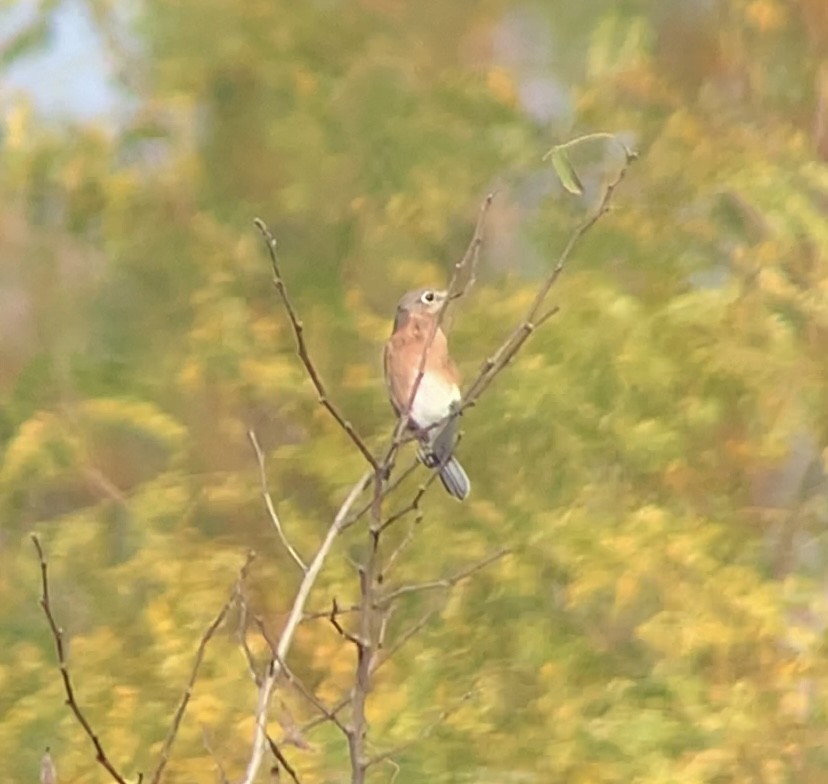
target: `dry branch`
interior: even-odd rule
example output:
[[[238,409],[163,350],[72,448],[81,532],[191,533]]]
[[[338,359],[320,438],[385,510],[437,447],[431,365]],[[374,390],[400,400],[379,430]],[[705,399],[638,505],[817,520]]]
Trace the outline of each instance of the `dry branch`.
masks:
[[[320,375],[309,354],[304,335],[304,325],[298,318],[289,296],[279,268],[277,249],[277,241],[265,223],[260,218],[255,218],[254,223],[266,242],[270,258],[274,285],[279,294],[288,317],[296,340],[297,352],[319,397],[319,401],[348,436],[375,472],[379,469],[379,464],[351,423],[345,419],[330,399]]]
[[[337,727],[341,732],[347,736],[348,731],[344,724],[339,720],[335,713],[322,702],[286,665],[282,659],[278,659],[282,671],[290,682],[315,709],[323,716]]]
[[[381,598],[379,606],[384,607],[405,595],[437,589],[449,589],[512,552],[509,548],[502,548],[484,559],[448,577],[426,582],[401,586]]]
[[[466,392],[457,415],[467,408],[474,405],[488,386],[518,352],[528,337],[542,324],[559,311],[555,306],[541,315],[541,310],[550,291],[562,273],[569,258],[580,240],[609,210],[611,200],[616,189],[623,179],[630,163],[636,156],[628,152],[626,161],[615,178],[606,187],[596,209],[575,227],[559,255],[555,265],[550,273],[541,285],[525,316],[503,343],[483,364],[479,373]]]
[[[151,784],[158,784],[168,762],[170,753],[180,727],[181,722],[188,706],[207,645],[225,618],[231,607],[238,596],[250,566],[255,556],[254,552],[250,550],[240,570],[236,581],[228,598],[202,636],[197,649],[189,680],[180,700],[161,752],[157,766],[150,780]]]
[[[36,534],[32,534],[31,538],[37,553],[41,575],[41,595],[40,604],[47,619],[55,645],[66,698],[66,703],[71,710],[95,749],[96,761],[106,769],[112,779],[120,784],[127,784],[126,780],[117,770],[107,755],[97,735],[94,731],[77,702],[75,695],[65,654],[63,634],[54,617],[51,605],[48,577],[48,569],[43,550],[39,538]]]

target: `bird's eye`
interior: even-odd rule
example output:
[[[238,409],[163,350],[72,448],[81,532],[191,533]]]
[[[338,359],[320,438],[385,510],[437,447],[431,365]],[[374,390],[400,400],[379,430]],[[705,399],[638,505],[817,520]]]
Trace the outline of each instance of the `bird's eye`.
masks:
[[[432,303],[435,298],[434,292],[428,291],[423,294],[422,299],[425,303]]]

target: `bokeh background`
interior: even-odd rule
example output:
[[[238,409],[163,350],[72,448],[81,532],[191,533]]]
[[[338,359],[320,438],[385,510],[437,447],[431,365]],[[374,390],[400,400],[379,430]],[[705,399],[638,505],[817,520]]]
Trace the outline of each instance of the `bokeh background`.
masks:
[[[398,634],[432,604],[440,615],[382,671],[369,708],[374,750],[411,739],[469,690],[474,696],[425,739],[396,756],[398,783],[774,784],[828,782],[828,480],[828,4],[823,0],[483,0],[475,2],[380,0],[8,0],[0,4],[0,763],[4,782],[34,782],[44,747],[50,746],[63,783],[107,780],[65,706],[48,630],[38,607],[38,572],[29,534],[42,534],[80,699],[116,764],[131,777],[150,769],[189,671],[198,636],[223,602],[248,547],[260,553],[250,577],[251,602],[276,634],[297,581],[264,513],[247,427],[260,434],[275,502],[296,547],[309,554],[363,464],[319,406],[294,352],[252,218],[264,218],[279,238],[283,268],[330,392],[377,451],[392,429],[378,359],[398,296],[413,285],[443,283],[467,244],[480,202],[496,188],[478,285],[453,319],[452,350],[467,379],[520,316],[573,226],[618,167],[617,150],[596,143],[572,156],[587,190],[582,198],[567,194],[542,156],[552,145],[587,132],[612,131],[642,154],[617,193],[614,209],[582,243],[552,296],[561,309],[465,419],[460,453],[475,486],[465,505],[430,492],[416,538],[396,579],[449,574],[503,544],[515,554],[447,595],[412,598],[393,619]],[[212,643],[166,781],[214,781],[214,755],[237,777],[248,756],[256,697],[230,623]],[[302,626],[292,653],[293,668],[331,702],[352,679],[353,653],[323,621]],[[286,752],[306,782],[346,782],[346,751],[336,732],[322,726]],[[357,531],[338,547],[312,605],[354,599]],[[274,734],[313,716],[289,689],[273,705]],[[371,780],[390,781],[395,770],[385,766]]]

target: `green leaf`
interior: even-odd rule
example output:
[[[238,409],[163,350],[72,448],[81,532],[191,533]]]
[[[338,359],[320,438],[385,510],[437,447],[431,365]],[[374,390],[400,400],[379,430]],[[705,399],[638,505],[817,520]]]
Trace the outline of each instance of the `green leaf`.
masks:
[[[571,162],[564,146],[556,146],[551,149],[545,157],[549,157],[556,172],[564,188],[570,193],[577,195],[583,195],[583,186],[574,167]]]

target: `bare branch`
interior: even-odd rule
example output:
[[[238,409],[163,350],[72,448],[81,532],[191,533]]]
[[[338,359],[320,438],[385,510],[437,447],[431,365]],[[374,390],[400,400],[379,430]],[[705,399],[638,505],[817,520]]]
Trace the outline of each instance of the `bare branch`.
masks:
[[[441,470],[445,467],[445,463],[452,457],[450,453],[445,456],[443,463],[437,465],[430,469],[430,474],[426,479],[419,487],[415,494],[405,506],[391,515],[379,525],[379,533],[382,533],[389,527],[412,512],[419,511],[421,501],[427,491],[438,477]]]
[[[397,639],[391,647],[385,649],[374,661],[371,673],[375,673],[379,668],[393,657],[404,645],[424,628],[437,613],[436,609],[429,609],[425,614]]]
[[[274,285],[279,294],[291,324],[297,347],[297,352],[319,396],[319,401],[355,445],[375,472],[379,471],[380,465],[351,423],[345,419],[330,399],[320,375],[309,354],[304,336],[304,325],[298,317],[290,299],[279,268],[276,239],[262,219],[255,218],[254,223],[266,242],[270,258]]]
[[[400,771],[400,767],[394,760],[389,757],[384,762],[389,765],[393,768],[393,773],[391,778],[388,784],[394,784]]]
[[[56,621],[52,611],[49,588],[47,564],[39,538],[36,534],[32,534],[31,538],[37,553],[41,575],[41,595],[40,604],[47,619],[55,645],[59,667],[64,686],[66,697],[66,702],[92,744],[95,750],[96,761],[107,770],[111,778],[120,784],[127,784],[126,780],[117,770],[106,754],[100,741],[77,702],[72,684],[64,648],[63,633]]]
[[[287,666],[284,660],[279,656],[276,645],[272,642],[261,618],[256,615],[255,620],[263,637],[270,648],[273,656],[272,667],[277,664],[290,683],[316,708],[319,713],[333,723],[347,736],[348,730],[339,720],[334,712],[327,708],[313,693]],[[335,599],[334,601],[334,610],[336,610]]]
[[[372,662],[372,674],[376,673],[405,643],[419,632],[430,620],[436,614],[436,610],[431,610],[425,615],[404,634],[397,640],[392,648],[387,649],[375,657]],[[300,729],[300,733],[305,733],[327,721],[327,717],[321,716],[306,722]],[[329,711],[336,716],[350,704],[351,695],[348,695],[335,704]]]
[[[188,682],[179,702],[169,731],[163,746],[157,766],[150,780],[151,784],[158,784],[169,760],[169,755],[180,727],[181,722],[188,706],[207,645],[223,621],[240,592],[240,587],[246,578],[250,565],[255,557],[255,553],[250,550],[239,572],[237,579],[227,600],[205,631],[200,640]]]
[[[476,283],[477,269],[480,251],[483,241],[483,232],[487,215],[495,196],[493,192],[487,195],[480,207],[476,224],[469,246],[461,259],[456,263],[452,283],[449,289],[449,299],[454,300],[465,296]],[[461,280],[465,274],[467,280]]]
[[[321,715],[305,723],[300,729],[300,733],[303,734],[328,721],[327,715],[326,717]],[[332,708],[329,709],[332,715],[337,715],[340,713],[350,704],[351,696],[348,695],[335,704]]]
[[[285,534],[271,497],[268,486],[266,473],[265,458],[257,439],[255,432],[251,428],[248,432],[248,437],[254,449],[259,469],[261,492],[270,518],[282,543],[294,561],[305,574],[308,568],[298,553],[289,542]]]
[[[571,233],[552,270],[540,287],[524,318],[492,356],[485,361],[478,375],[465,394],[460,408],[460,412],[473,405],[495,377],[513,358],[533,331],[558,311],[557,306],[539,315],[548,294],[562,273],[568,260],[581,238],[609,211],[610,203],[616,189],[623,179],[630,163],[634,158],[634,154],[628,153],[626,161],[613,181],[608,184],[596,209],[581,222]]]
[[[303,681],[299,678],[288,668],[283,660],[278,659],[282,671],[290,682],[315,709],[329,721],[335,725],[344,735],[348,736],[348,730],[345,726],[338,718],[334,712],[330,709],[305,685]]]
[[[340,534],[354,504],[372,479],[372,472],[366,472],[354,485],[340,507],[323,541],[305,573],[295,598],[277,646],[278,659],[286,660],[296,630],[303,617],[304,608],[319,574],[336,538]],[[267,741],[266,733],[267,715],[270,698],[279,674],[278,662],[274,662],[267,675],[263,678],[258,697],[256,712],[256,728],[251,756],[241,784],[253,784],[260,766]]]
[[[427,582],[411,584],[400,587],[392,591],[380,600],[380,606],[386,606],[401,597],[408,594],[438,589],[449,589],[512,552],[509,548],[502,548],[479,562],[448,577]]]
[[[385,485],[382,489],[380,496],[380,500],[384,500],[396,489],[416,470],[420,463],[415,458],[403,471],[399,473],[395,480]],[[361,519],[367,513],[372,509],[375,502],[374,495],[371,500],[352,516],[348,520],[342,530],[349,528]]]
[[[388,628],[392,617],[395,611],[395,605],[389,605],[382,611],[380,625],[377,640],[377,650],[379,651],[383,649]]]

